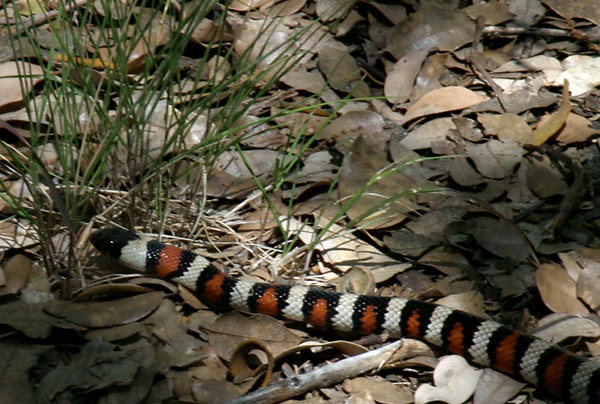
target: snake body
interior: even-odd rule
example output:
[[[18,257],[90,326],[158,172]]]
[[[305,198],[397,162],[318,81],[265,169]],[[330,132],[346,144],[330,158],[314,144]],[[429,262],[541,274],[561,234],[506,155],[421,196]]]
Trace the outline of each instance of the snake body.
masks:
[[[416,338],[462,356],[473,362],[535,385],[556,397],[575,404],[600,404],[600,363],[580,357],[558,346],[495,322],[462,311],[431,303],[401,298],[391,298],[331,292],[316,288],[244,281],[228,276],[200,255],[154,240],[148,240],[131,231],[113,228],[98,231],[91,235],[91,242],[98,250],[134,270],[152,273],[183,285],[195,291],[201,300],[216,310],[237,310],[274,316],[340,331],[370,334],[386,331],[393,337]]]

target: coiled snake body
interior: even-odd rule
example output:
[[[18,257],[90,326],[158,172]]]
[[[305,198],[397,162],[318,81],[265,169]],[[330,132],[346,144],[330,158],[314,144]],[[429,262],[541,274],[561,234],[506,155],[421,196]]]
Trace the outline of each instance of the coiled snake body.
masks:
[[[499,323],[481,318],[462,311],[431,303],[401,298],[390,298],[330,292],[315,288],[242,281],[229,276],[216,268],[205,258],[189,251],[156,241],[144,239],[137,233],[119,229],[108,229],[95,232],[91,237],[92,244],[101,252],[135,270],[155,274],[194,289],[199,298],[217,310],[237,310],[264,314],[306,323],[319,327],[364,334],[387,332],[393,337],[405,337],[419,339],[464,357],[476,363],[533,384],[555,396],[576,404],[600,404],[600,364],[576,355],[558,346],[524,333],[513,330]]]

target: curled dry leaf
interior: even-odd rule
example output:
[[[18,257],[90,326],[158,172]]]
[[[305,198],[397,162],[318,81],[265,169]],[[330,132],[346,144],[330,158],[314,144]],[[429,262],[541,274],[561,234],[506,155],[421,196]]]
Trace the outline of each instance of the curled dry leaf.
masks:
[[[233,378],[233,382],[238,384],[249,379],[255,379],[264,376],[262,385],[265,386],[269,383],[274,366],[274,361],[273,356],[269,350],[264,347],[260,342],[252,341],[246,341],[239,345],[234,351],[231,356],[229,367],[229,373]],[[258,360],[260,364],[251,367],[249,363],[254,363]]]
[[[565,77],[562,95],[562,103],[558,110],[552,114],[549,119],[536,128],[532,133],[532,144],[535,146],[539,146],[544,143],[560,131],[571,111],[571,105],[569,97],[569,82]]]
[[[371,295],[375,290],[375,282],[371,271],[367,269],[359,267],[354,267],[340,278],[336,286],[336,291],[339,293],[350,293],[366,295]]]
[[[327,348],[331,348],[336,350],[347,356],[353,356],[362,354],[369,351],[368,349],[361,345],[343,340],[336,341],[324,342],[311,341],[307,341],[293,347],[291,347],[279,353],[275,359],[276,363],[288,356],[304,350],[319,351]]]
[[[238,346],[243,342],[249,339],[259,342],[275,356],[281,352],[293,346],[297,345],[303,339],[292,333],[277,320],[271,317],[260,315],[255,315],[251,317],[246,317],[236,312],[232,312],[218,317],[215,322],[208,327],[210,331],[208,341],[211,346],[221,358],[228,361]]]

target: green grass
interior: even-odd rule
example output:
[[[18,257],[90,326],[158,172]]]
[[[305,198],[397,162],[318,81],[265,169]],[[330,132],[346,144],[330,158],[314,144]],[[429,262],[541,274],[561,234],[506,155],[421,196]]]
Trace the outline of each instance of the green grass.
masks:
[[[249,170],[252,166],[246,160],[243,133],[266,123],[327,107],[332,111],[320,129],[324,127],[351,96],[334,105],[321,103],[317,94],[303,106],[287,107],[271,114],[266,107],[253,123],[244,125],[239,121],[253,106],[268,98],[277,85],[281,76],[311,51],[300,49],[303,44],[321,35],[317,20],[274,47],[265,47],[265,39],[272,36],[278,20],[265,19],[253,44],[240,54],[227,38],[226,10],[216,0],[189,4],[190,8],[180,13],[169,0],[159,8],[151,8],[156,3],[142,2],[136,7],[149,6],[143,14],[130,2],[122,3],[100,0],[101,12],[90,3],[76,12],[60,9],[43,36],[40,29],[27,29],[24,35],[10,37],[16,59],[39,64],[43,67],[42,81],[24,101],[29,123],[27,152],[20,157],[13,145],[4,143],[11,155],[4,168],[24,180],[32,197],[28,200],[9,194],[6,183],[2,183],[2,199],[13,208],[14,214],[4,220],[26,222],[38,235],[47,266],[52,272],[64,267],[74,269],[83,258],[78,240],[87,234],[86,230],[111,223],[158,233],[181,232],[197,236],[206,208],[219,206],[205,194],[206,174],[224,151],[235,150]],[[281,151],[282,156],[268,181],[254,176],[256,186],[279,225],[284,255],[297,244],[297,233],[290,235],[278,216],[283,212],[272,201],[272,193],[286,186],[295,187],[295,175],[304,157],[315,145],[316,133],[308,134],[306,121],[293,129]],[[206,16],[216,21],[214,36],[204,46],[190,45],[192,34]],[[320,238],[334,222],[338,222],[347,210],[373,182],[384,176],[379,172],[355,197],[341,203],[339,211],[319,233]],[[186,135],[201,118],[210,123],[201,142],[186,146]],[[57,168],[50,168],[40,155],[40,149],[50,145],[57,150]],[[58,233],[67,233],[67,248],[55,248],[51,238]],[[180,64],[191,48],[194,52],[195,66],[187,71]],[[153,50],[133,62],[129,56],[141,45]],[[220,65],[219,74],[208,75],[204,72],[216,59]],[[294,197],[286,201],[286,215],[292,217]],[[152,144],[152,131],[162,132],[162,139]],[[190,96],[181,95],[178,90],[188,86]],[[337,183],[333,181],[326,193],[331,196]],[[394,201],[397,197],[374,208],[378,209]],[[271,124],[269,130],[279,130],[280,126]],[[17,16],[17,21],[22,25],[24,17]],[[322,215],[328,206],[323,206],[318,215]],[[386,171],[393,172],[399,167],[391,167]],[[273,59],[272,51],[280,55]],[[359,219],[352,226],[360,226]]]

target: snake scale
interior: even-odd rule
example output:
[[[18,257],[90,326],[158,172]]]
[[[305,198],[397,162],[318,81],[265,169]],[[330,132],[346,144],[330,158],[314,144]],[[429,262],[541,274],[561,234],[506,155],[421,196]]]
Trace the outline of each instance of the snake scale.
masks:
[[[101,252],[135,270],[158,275],[194,290],[202,301],[216,310],[236,310],[263,314],[311,324],[317,327],[364,334],[387,332],[393,337],[416,338],[462,356],[473,362],[535,385],[558,398],[576,404],[600,404],[600,363],[580,357],[558,346],[495,322],[462,311],[431,303],[401,298],[391,298],[331,292],[315,288],[243,281],[225,274],[200,255],[154,240],[149,240],[132,231],[110,228],[92,233],[91,242]]]

